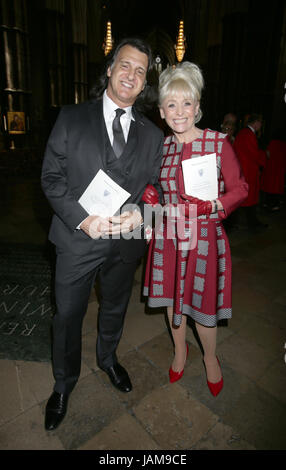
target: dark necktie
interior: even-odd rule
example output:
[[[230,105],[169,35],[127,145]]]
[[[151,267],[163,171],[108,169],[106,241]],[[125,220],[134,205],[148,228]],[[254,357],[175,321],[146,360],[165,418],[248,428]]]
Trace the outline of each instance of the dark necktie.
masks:
[[[119,158],[120,157],[122,153],[126,143],[125,142],[124,136],[120,120],[121,115],[125,113],[126,112],[122,109],[118,108],[117,110],[116,108],[116,116],[114,119],[112,127],[114,140],[113,141],[113,149],[117,158]]]

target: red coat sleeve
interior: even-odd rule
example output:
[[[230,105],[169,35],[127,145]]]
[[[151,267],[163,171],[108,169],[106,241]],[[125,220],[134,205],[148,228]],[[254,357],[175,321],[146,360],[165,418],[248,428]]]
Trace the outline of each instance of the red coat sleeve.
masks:
[[[248,128],[243,128],[239,133],[236,138],[234,142],[234,149],[237,155],[242,167],[242,169],[247,179],[252,174],[256,175],[259,170],[259,167],[264,167],[266,164],[266,154],[264,150],[259,149],[258,142],[255,134]]]
[[[247,197],[248,193],[248,186],[243,175],[239,162],[231,144],[225,139],[222,149],[222,159],[221,170],[224,182],[224,194],[223,194],[217,198],[221,203],[225,211],[220,211],[218,212],[220,219],[224,219],[230,215],[234,210],[238,208]]]

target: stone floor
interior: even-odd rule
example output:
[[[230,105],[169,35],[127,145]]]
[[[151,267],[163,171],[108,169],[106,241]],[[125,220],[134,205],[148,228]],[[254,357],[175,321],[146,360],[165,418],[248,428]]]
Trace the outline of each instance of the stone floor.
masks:
[[[124,395],[113,388],[105,374],[97,367],[95,357],[97,306],[96,293],[92,293],[83,329],[83,353],[81,377],[70,398],[68,412],[61,426],[55,432],[46,432],[43,425],[45,405],[53,386],[51,363],[0,360],[0,449],[5,450],[139,450],[282,450],[286,449],[285,423],[286,419],[286,323],[285,319],[286,301],[285,287],[286,261],[285,205],[281,212],[273,213],[261,210],[260,218],[269,224],[268,229],[252,235],[242,228],[229,232],[233,263],[233,319],[218,328],[218,355],[221,363],[225,386],[217,398],[212,397],[207,387],[201,351],[190,326],[186,335],[191,347],[183,378],[177,383],[171,385],[168,380],[168,369],[172,360],[173,351],[163,311],[147,310],[141,298],[142,264],[138,269],[118,354],[121,362],[127,369],[133,382],[133,392]],[[36,182],[18,180],[1,187],[2,196],[1,211],[2,224],[0,242],[13,241],[19,243],[46,244],[46,227],[49,214]]]

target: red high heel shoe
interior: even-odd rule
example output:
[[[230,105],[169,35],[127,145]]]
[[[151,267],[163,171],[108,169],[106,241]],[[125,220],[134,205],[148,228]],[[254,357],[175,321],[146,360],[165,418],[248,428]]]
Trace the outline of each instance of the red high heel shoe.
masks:
[[[172,367],[170,367],[169,372],[169,377],[170,383],[173,383],[179,380],[180,380],[183,375],[184,371],[184,368],[181,372],[177,372],[172,369]],[[187,359],[189,351],[189,347],[187,343],[186,344],[186,359]]]
[[[223,376],[218,382],[214,383],[210,382],[207,380],[207,384],[210,391],[212,395],[216,397],[219,394],[223,387]],[[221,371],[220,361],[219,363],[218,357],[217,360]],[[221,373],[222,375],[222,370]]]

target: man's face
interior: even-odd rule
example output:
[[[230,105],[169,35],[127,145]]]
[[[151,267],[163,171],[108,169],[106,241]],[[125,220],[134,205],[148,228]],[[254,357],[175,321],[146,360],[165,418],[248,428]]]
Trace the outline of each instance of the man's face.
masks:
[[[258,120],[256,121],[255,122],[255,129],[258,133],[259,132],[262,126],[262,121]]]
[[[124,108],[133,105],[137,97],[144,88],[148,64],[148,58],[146,54],[129,45],[125,45],[120,50],[112,66],[108,68],[107,73],[109,80],[107,88],[107,95],[120,107]]]

